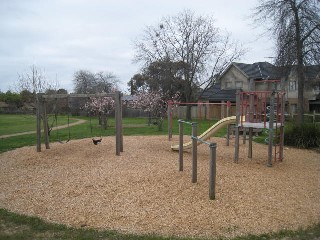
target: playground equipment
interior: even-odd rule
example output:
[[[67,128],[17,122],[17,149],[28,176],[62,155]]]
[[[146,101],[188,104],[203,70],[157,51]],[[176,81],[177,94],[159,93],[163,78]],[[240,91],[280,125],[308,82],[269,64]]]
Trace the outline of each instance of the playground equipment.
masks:
[[[68,133],[68,137],[67,139],[63,141],[60,136],[59,132],[58,121],[58,117],[56,113],[55,115],[56,131],[57,138],[60,143],[68,143],[71,139],[70,121],[70,114],[68,113],[67,117]],[[49,133],[51,131],[50,129]]]
[[[41,152],[41,117],[43,120],[43,128],[45,145],[46,149],[50,149],[48,131],[49,128],[48,125],[46,107],[46,100],[50,99],[71,98],[79,98],[102,97],[113,97],[115,101],[115,111],[116,133],[116,155],[120,155],[120,152],[123,152],[123,146],[122,123],[122,113],[121,96],[120,92],[115,92],[113,93],[89,94],[60,94],[46,95],[42,93],[37,94],[37,125],[36,129],[37,135],[37,152]]]
[[[285,92],[276,90],[275,86],[273,91],[248,91],[246,92],[238,90],[236,94],[236,115],[235,138],[235,151],[234,162],[238,164],[239,156],[239,132],[248,129],[249,137],[248,158],[252,158],[252,137],[254,129],[268,129],[269,135],[267,142],[268,144],[268,161],[267,166],[272,167],[272,162],[273,148],[274,146],[274,161],[283,161],[284,123],[284,115],[285,99],[284,101]],[[278,80],[272,80],[273,83],[281,82]]]
[[[94,145],[97,145],[102,142],[102,129],[100,129],[101,132],[99,137],[94,137],[93,134],[93,128],[92,121],[92,117],[90,114],[90,121],[89,119],[90,123],[90,130],[92,141]]]
[[[215,194],[216,172],[216,149],[217,145],[218,144],[205,141],[199,137],[197,135],[197,123],[195,122],[189,122],[181,120],[179,120],[179,149],[178,147],[179,153],[179,171],[183,171],[183,156],[184,146],[183,142],[184,130],[183,124],[188,124],[192,126],[192,134],[191,139],[192,139],[191,143],[192,149],[192,183],[196,183],[197,181],[197,146],[201,143],[207,144],[208,145],[210,149],[209,172],[209,199],[213,200],[214,198],[215,200]]]
[[[168,113],[167,119],[168,117],[168,139],[171,140],[172,138],[172,132],[173,116],[174,108],[178,106],[197,106],[196,110],[197,115],[196,118],[201,119],[207,119],[218,118],[222,119],[226,117],[230,116],[232,106],[234,106],[230,101],[219,103],[198,102],[194,103],[176,102],[172,101],[168,101],[167,104],[168,108],[167,115]],[[180,118],[185,118],[179,114],[177,114],[179,119]]]
[[[229,125],[230,124],[236,123],[236,116],[232,116],[230,117],[224,118],[219,121],[213,125],[203,133],[200,135],[198,137],[200,141],[198,141],[198,145],[204,142],[201,142],[204,141],[205,141],[215,134],[217,131],[224,127]],[[183,150],[186,150],[192,148],[192,141],[190,141],[188,142],[183,144]],[[171,146],[171,149],[176,151],[180,149],[179,148],[180,144]]]
[[[64,143],[68,143],[71,139],[70,121],[70,113],[69,104],[68,105],[67,122],[68,133],[68,137],[66,140],[62,140],[59,131],[58,116],[59,114],[57,106],[58,99],[55,99],[54,106],[53,105],[54,118],[53,122],[52,122],[50,127],[48,129],[48,134],[50,137],[50,134],[53,129],[54,124],[55,124],[56,130],[56,137],[59,143],[63,144]],[[68,98],[67,97],[67,102],[69,103]]]
[[[227,126],[227,146],[229,146],[230,125],[235,123],[235,149],[234,162],[238,164],[239,158],[239,144],[240,132],[242,131],[244,135],[244,144],[246,137],[246,132],[248,132],[249,137],[248,158],[252,158],[252,152],[253,132],[257,132],[257,130],[267,129],[269,135],[265,142],[268,144],[268,157],[267,166],[271,167],[272,165],[273,153],[274,155],[274,162],[283,160],[284,128],[284,122],[285,92],[277,90],[276,85],[281,80],[262,80],[259,82],[267,82],[273,84],[273,91],[244,91],[238,90],[236,94],[236,116],[224,118],[219,121],[198,137],[199,141],[197,144],[205,141],[213,135],[218,130],[223,127]],[[184,150],[192,148],[194,143],[191,141],[187,143],[180,143],[171,147],[172,150]],[[168,130],[169,139],[170,141],[172,133],[170,126]],[[170,107],[168,113],[169,123],[168,125],[172,124],[170,120]],[[227,113],[229,113],[229,108],[231,104],[227,102]]]

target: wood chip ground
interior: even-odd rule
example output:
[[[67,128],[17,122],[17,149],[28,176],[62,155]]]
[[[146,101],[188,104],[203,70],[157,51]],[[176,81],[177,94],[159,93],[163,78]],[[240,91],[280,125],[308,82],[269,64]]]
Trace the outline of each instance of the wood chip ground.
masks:
[[[217,171],[216,200],[208,200],[208,170],[209,148],[205,144],[198,147],[198,180],[196,184],[191,183],[191,152],[185,152],[184,172],[178,172],[178,153],[171,151],[170,146],[178,139],[168,142],[166,136],[133,136],[124,138],[124,152],[119,156],[115,156],[115,137],[105,137],[100,145],[93,145],[91,139],[74,140],[66,144],[55,143],[51,145],[51,149],[37,153],[34,147],[26,147],[0,154],[0,207],[16,212],[39,217],[50,222],[61,223],[77,227],[85,226],[100,229],[113,229],[121,232],[143,234],[154,233],[166,236],[187,236],[208,237],[244,235],[250,233],[255,234],[276,231],[283,229],[296,229],[320,222],[320,154],[312,151],[287,148],[284,152],[284,161],[276,164],[271,168],[266,167],[267,153],[267,145],[253,144],[253,159],[246,158],[248,145],[241,144],[239,164],[233,163],[234,145],[226,146],[224,139],[212,137],[211,141],[217,142]]]

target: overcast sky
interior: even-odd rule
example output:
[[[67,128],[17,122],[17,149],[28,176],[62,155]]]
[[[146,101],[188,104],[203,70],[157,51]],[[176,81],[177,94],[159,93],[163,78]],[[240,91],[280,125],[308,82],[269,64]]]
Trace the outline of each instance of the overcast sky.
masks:
[[[196,15],[213,16],[216,20],[216,27],[229,31],[232,35],[233,39],[242,42],[249,51],[239,62],[250,63],[261,61],[270,61],[269,57],[273,54],[271,41],[266,37],[261,37],[264,29],[254,28],[249,17],[252,9],[257,4],[258,0],[247,0],[243,1],[233,0],[224,1],[219,0],[72,0],[0,0],[0,91],[16,90],[14,86],[18,78],[18,74],[27,72],[33,64],[43,70],[48,80],[58,80],[60,88],[66,88],[69,92],[73,90],[72,78],[75,72],[82,69],[94,72],[104,71],[113,72],[120,80],[120,86],[123,91],[127,91],[126,84],[134,74],[139,71],[139,65],[132,63],[134,53],[133,40],[139,39],[145,26],[158,24],[164,16],[174,15],[186,9],[192,10]]]

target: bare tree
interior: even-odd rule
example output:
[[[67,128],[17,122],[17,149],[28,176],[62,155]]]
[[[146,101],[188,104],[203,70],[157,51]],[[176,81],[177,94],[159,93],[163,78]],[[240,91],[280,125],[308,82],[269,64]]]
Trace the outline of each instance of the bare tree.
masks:
[[[268,31],[272,33],[276,42],[276,64],[280,66],[290,68],[293,66],[296,68],[298,80],[298,113],[297,124],[303,124],[304,104],[305,72],[305,65],[320,64],[320,0],[261,0],[259,5],[255,9],[254,15],[256,23],[262,24],[260,23],[266,24]]]
[[[244,53],[243,49],[231,41],[229,34],[223,34],[214,24],[214,20],[210,17],[195,16],[191,11],[186,10],[175,16],[163,18],[160,24],[156,26],[150,26],[146,28],[141,39],[135,42],[135,61],[143,63],[145,68],[149,65],[155,62],[179,62],[184,63],[183,77],[184,83],[184,87],[183,91],[186,96],[186,101],[190,102],[195,100],[196,94],[193,90],[213,80],[213,76],[222,71],[226,64],[231,62],[239,57]],[[187,117],[190,118],[190,111],[188,111]]]
[[[100,93],[104,92],[106,93],[111,92],[119,87],[116,85],[118,84],[118,80],[116,76],[112,73],[108,72],[103,72],[93,73],[90,71],[84,70],[80,70],[74,73],[74,83],[75,87],[74,89],[76,93]]]
[[[39,93],[43,93],[50,89],[56,89],[59,83],[55,82],[50,82],[46,77],[43,70],[42,70],[34,65],[32,65],[29,72],[26,72],[18,75],[18,79],[17,88],[18,88],[20,92],[24,90],[26,90],[34,94],[34,96],[38,96],[35,94]]]
[[[86,70],[80,70],[74,73],[74,80],[73,78],[74,86],[75,86],[74,89],[75,93],[94,93],[95,91],[95,87],[94,89],[95,84],[95,80],[94,73],[91,72]]]
[[[112,92],[118,89],[118,85],[119,81],[116,75],[110,72],[104,72],[102,71],[95,74],[96,82],[96,86],[97,92],[101,91],[102,92]]]

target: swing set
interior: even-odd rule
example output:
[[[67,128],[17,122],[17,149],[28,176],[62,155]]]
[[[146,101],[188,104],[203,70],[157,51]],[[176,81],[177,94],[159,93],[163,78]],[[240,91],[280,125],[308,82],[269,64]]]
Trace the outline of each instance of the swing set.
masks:
[[[70,110],[68,106],[67,121],[68,137],[66,140],[62,140],[61,138],[59,129],[61,128],[59,125],[58,121],[58,117],[59,113],[57,107],[57,103],[58,99],[56,97],[55,102],[53,107],[54,117],[54,118],[49,128],[48,129],[48,136],[50,136],[52,130],[55,130],[56,132],[56,138],[58,141],[58,142],[62,144],[67,143],[71,140],[71,136],[70,121]]]
[[[90,114],[90,121],[89,119],[90,125],[90,131],[92,139],[94,145],[97,145],[101,143],[102,141],[102,128],[100,128],[100,137],[98,138],[99,137],[94,137],[93,134],[93,128],[92,121],[92,117]]]
[[[47,118],[47,102],[49,99],[76,98],[104,97],[110,97],[114,98],[115,102],[115,111],[116,133],[116,155],[120,155],[120,152],[123,152],[123,146],[122,123],[122,114],[121,95],[119,91],[112,93],[90,94],[60,94],[46,95],[42,93],[37,94],[37,124],[36,128],[37,142],[36,148],[37,152],[41,152],[41,131],[42,133],[41,124],[41,119],[43,119],[43,126],[44,140],[46,149],[50,149],[49,141],[49,137],[50,133],[53,129],[54,123],[57,131],[57,138],[60,143],[66,143],[71,140],[70,119],[70,109],[68,115],[67,125],[68,131],[68,140],[62,141],[59,134],[58,119],[58,114],[55,110],[55,117],[49,129]],[[102,142],[102,135],[98,138],[92,137],[93,144],[96,145]],[[91,135],[93,135],[92,123],[90,117],[90,123]]]

